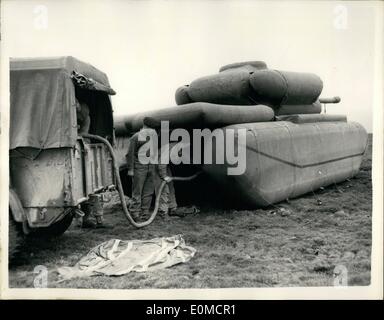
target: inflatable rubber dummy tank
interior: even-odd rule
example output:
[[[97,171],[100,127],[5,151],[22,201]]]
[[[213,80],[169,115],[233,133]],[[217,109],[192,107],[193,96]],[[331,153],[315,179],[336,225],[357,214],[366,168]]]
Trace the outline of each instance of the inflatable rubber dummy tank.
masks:
[[[244,171],[239,174],[229,174],[229,169],[240,165],[229,163],[226,157],[223,164],[205,164],[201,167],[208,177],[216,181],[242,204],[247,204],[254,207],[266,206],[289,198],[293,198],[331,184],[343,181],[354,176],[359,170],[367,143],[367,133],[360,124],[348,121],[345,115],[321,114],[322,108],[320,101],[331,103],[333,99],[319,98],[324,84],[318,75],[311,73],[303,73],[271,70],[263,61],[250,61],[230,64],[220,68],[220,73],[199,78],[177,89],[175,97],[179,106],[161,109],[125,117],[119,121],[119,127],[123,133],[125,124],[138,130],[144,116],[150,116],[170,121],[171,128],[215,128],[223,132],[224,138],[229,130],[234,130],[236,135],[240,129],[246,131],[246,140],[237,144],[238,154],[245,154]],[[216,155],[216,149],[225,154],[226,142],[218,144],[217,139],[207,139],[206,143],[214,143],[212,153]],[[340,102],[339,98],[332,103]]]

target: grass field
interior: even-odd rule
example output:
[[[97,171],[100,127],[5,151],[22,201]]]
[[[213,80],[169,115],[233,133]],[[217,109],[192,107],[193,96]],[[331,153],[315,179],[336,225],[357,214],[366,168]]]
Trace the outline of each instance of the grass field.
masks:
[[[75,224],[61,237],[48,241],[32,240],[9,270],[10,287],[33,287],[34,269],[36,265],[45,265],[49,271],[48,287],[89,288],[208,288],[253,287],[333,286],[333,273],[335,266],[342,264],[348,269],[348,285],[369,285],[371,264],[371,221],[372,199],[371,172],[371,142],[364,157],[361,170],[353,179],[277,205],[271,208],[254,210],[242,210],[202,209],[200,213],[182,218],[173,218],[170,222],[166,222],[158,218],[148,227],[138,230],[127,224],[119,207],[115,205],[107,208],[106,219],[116,226],[111,230],[81,230]],[[58,283],[57,267],[72,266],[95,245],[112,238],[125,239],[149,239],[162,236],[169,236],[182,233],[187,245],[197,248],[197,254],[187,263],[177,265],[165,270],[142,273],[132,273],[119,277],[100,276],[82,279],[74,279]],[[277,206],[288,210],[276,210]]]

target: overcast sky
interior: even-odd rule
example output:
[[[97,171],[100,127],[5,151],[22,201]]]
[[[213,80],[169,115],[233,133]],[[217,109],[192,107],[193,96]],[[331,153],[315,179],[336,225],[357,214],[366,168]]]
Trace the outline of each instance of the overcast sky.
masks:
[[[368,131],[372,131],[372,108],[374,95],[379,93],[374,91],[374,71],[382,57],[375,57],[375,39],[378,35],[377,20],[378,3],[373,2],[281,1],[264,2],[254,1],[117,1],[60,1],[32,1],[4,0],[2,4],[2,26],[3,54],[14,57],[34,57],[71,55],[90,63],[107,73],[111,84],[117,93],[113,98],[115,114],[120,115],[175,105],[174,94],[178,86],[189,83],[196,78],[218,72],[219,67],[228,63],[249,60],[263,60],[273,69],[316,73],[324,80],[323,96],[339,95],[343,100],[340,104],[327,107],[328,113],[346,114],[350,120],[361,122]]]

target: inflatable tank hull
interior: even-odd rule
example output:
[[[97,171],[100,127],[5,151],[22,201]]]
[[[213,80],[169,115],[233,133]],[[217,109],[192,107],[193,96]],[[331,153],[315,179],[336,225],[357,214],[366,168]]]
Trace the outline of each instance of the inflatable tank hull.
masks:
[[[228,195],[237,194],[236,199],[253,207],[263,207],[316,190],[321,187],[329,185],[343,181],[356,175],[360,167],[367,142],[367,133],[359,123],[338,121],[332,122],[303,123],[298,124],[287,121],[277,121],[265,123],[253,123],[233,125],[223,128],[224,133],[230,129],[246,129],[246,145],[239,144],[239,147],[246,151],[246,165],[245,172],[240,175],[228,175],[228,168],[232,167],[228,163],[203,166],[204,171],[228,191]],[[215,148],[220,146],[213,145],[213,152],[216,152]]]

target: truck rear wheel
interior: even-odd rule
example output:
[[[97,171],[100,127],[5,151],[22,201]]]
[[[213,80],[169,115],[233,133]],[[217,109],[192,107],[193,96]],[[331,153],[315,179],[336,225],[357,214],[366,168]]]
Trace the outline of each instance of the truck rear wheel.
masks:
[[[71,211],[65,215],[61,220],[55,223],[48,227],[40,228],[39,228],[32,233],[30,234],[33,236],[54,237],[60,236],[61,235],[68,229],[72,222],[73,218],[73,212]]]
[[[15,258],[24,240],[24,237],[20,223],[17,223],[13,218],[11,213],[10,211],[9,218],[9,230],[8,243],[9,253],[8,251],[9,261],[10,261]]]

